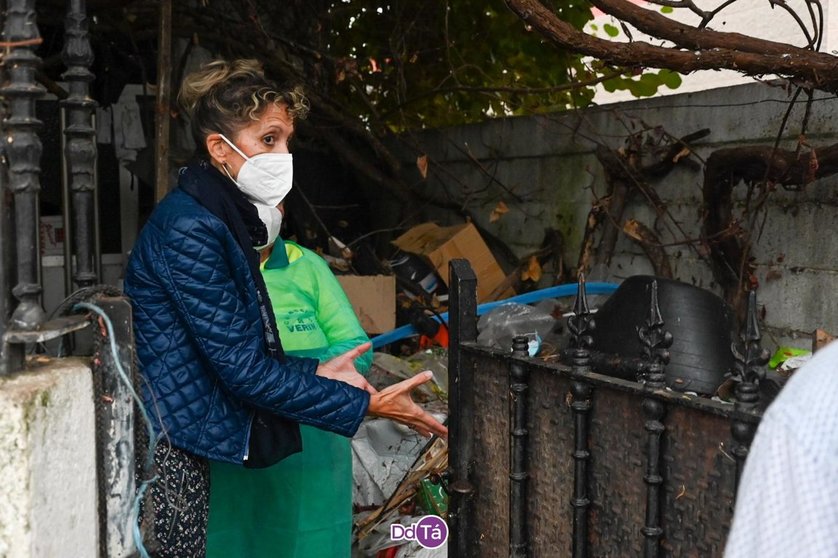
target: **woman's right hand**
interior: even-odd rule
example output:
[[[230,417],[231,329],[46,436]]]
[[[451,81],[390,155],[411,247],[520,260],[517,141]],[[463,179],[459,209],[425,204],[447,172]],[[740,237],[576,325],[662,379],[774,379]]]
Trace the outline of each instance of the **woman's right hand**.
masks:
[[[374,387],[367,381],[365,377],[358,373],[354,365],[354,360],[371,348],[371,343],[367,342],[356,347],[318,366],[316,373],[317,376],[335,380],[342,381],[360,389],[364,390],[371,394],[377,393]]]
[[[412,391],[433,378],[433,373],[429,371],[424,371],[411,378],[390,386],[378,392],[371,395],[368,411],[370,415],[392,419],[410,427],[422,435],[428,437],[434,434],[447,439],[448,429],[414,401],[411,396]]]

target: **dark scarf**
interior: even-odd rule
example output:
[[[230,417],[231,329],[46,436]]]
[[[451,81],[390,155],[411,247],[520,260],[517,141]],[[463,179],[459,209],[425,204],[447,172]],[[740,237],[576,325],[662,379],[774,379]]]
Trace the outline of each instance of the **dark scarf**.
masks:
[[[267,228],[260,220],[256,209],[232,181],[205,160],[201,160],[181,169],[178,182],[179,187],[195,199],[215,216],[225,223],[244,253],[255,285],[267,350],[271,357],[281,362],[285,360],[274,315],[263,276],[260,271],[260,256],[253,246],[263,246],[267,241]],[[271,465],[288,455],[300,451],[302,447],[298,424],[271,413],[257,411],[251,429],[249,460],[244,465],[250,468],[259,468]],[[285,245],[278,239],[273,249],[285,252]]]
[[[279,338],[274,314],[271,310],[270,302],[265,283],[260,271],[260,256],[253,246],[261,246],[267,243],[267,228],[260,220],[256,209],[230,179],[224,176],[208,162],[203,160],[181,169],[179,179],[179,186],[213,214],[226,224],[244,253],[255,284],[266,344],[270,355],[281,361],[285,359]]]

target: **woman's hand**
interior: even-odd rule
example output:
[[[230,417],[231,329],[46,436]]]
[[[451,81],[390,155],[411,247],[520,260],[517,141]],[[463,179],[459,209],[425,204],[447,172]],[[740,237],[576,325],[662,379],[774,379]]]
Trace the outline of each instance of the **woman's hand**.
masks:
[[[429,371],[424,371],[411,378],[390,386],[377,393],[372,394],[367,414],[391,419],[408,426],[412,428],[422,435],[427,437],[434,434],[447,439],[448,429],[413,401],[411,394],[413,390],[433,378],[433,373]]]
[[[357,371],[354,365],[354,360],[372,347],[371,343],[367,342],[348,351],[318,366],[316,375],[322,377],[345,382],[353,386],[364,390],[372,394],[376,394],[377,390],[360,374]]]

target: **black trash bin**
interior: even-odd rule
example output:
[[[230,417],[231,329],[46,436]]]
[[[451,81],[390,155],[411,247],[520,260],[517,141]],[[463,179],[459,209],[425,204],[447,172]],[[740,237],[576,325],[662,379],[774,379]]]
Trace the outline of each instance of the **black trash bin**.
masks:
[[[667,385],[675,390],[695,392],[701,394],[714,394],[726,375],[734,366],[731,343],[735,329],[734,310],[722,299],[711,291],[672,279],[642,275],[628,277],[595,314],[596,329],[592,332],[594,351],[624,357],[639,357],[643,352],[637,329],[648,319],[650,311],[651,283],[656,280],[658,285],[658,300],[665,329],[673,335],[673,343],[669,350],[671,358],[665,370]],[[626,369],[615,369],[606,373],[626,379],[637,379],[628,376]]]

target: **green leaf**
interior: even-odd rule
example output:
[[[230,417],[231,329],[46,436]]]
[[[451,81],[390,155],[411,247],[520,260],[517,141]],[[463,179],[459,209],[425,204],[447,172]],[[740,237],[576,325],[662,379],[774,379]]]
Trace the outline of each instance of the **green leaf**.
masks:
[[[661,84],[661,81],[656,74],[642,74],[638,80],[632,81],[632,85],[629,90],[636,96],[640,97],[653,95],[657,92],[658,88]]]
[[[664,69],[658,72],[658,76],[660,79],[662,84],[671,89],[676,89],[680,86],[682,82],[682,78],[680,74],[676,72],[669,70]]]
[[[620,80],[616,78],[612,78],[604,81],[601,83],[604,89],[608,92],[613,92],[618,89],[620,84]]]
[[[605,23],[603,26],[604,31],[611,37],[615,37],[619,35],[620,31],[619,30],[616,26],[609,24]]]
[[[634,94],[639,97],[653,96],[657,92],[658,86],[653,84],[650,84],[642,82],[636,82],[637,84],[633,91]]]

